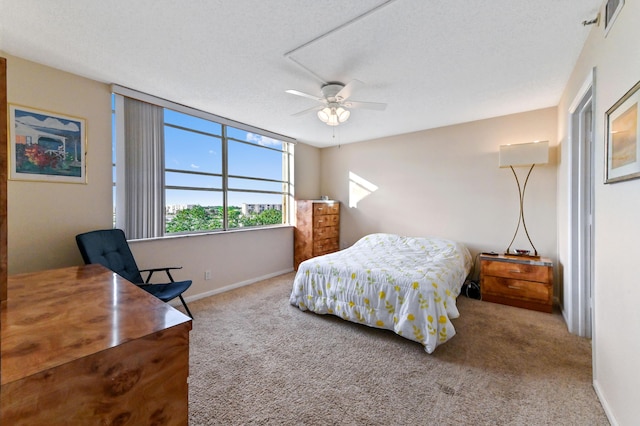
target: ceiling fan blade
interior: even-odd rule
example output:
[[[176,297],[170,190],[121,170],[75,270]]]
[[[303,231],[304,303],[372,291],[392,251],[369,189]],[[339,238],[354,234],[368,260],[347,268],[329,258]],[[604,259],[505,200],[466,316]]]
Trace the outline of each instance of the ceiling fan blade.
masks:
[[[307,98],[321,102],[324,102],[324,99],[320,97],[312,95],[302,92],[295,90],[286,90],[286,94],[287,93]]]
[[[381,111],[386,109],[387,104],[385,103],[368,102],[354,101],[348,101],[343,104],[346,108],[361,109],[379,110]]]
[[[351,81],[346,85],[336,94],[336,98],[340,99],[343,101],[349,98],[356,87],[361,85],[364,84],[360,81],[356,79],[355,79]]]
[[[292,114],[292,116],[299,116],[307,114],[312,112],[317,111],[321,108],[323,108],[320,106],[314,106],[316,107],[309,108],[296,113]]]

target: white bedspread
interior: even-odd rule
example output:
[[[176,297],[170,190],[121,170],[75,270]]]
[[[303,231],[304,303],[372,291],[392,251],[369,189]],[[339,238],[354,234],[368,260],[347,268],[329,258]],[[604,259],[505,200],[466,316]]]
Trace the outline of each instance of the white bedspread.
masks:
[[[445,342],[456,334],[450,319],[459,317],[456,300],[462,285],[471,268],[472,258],[467,248],[461,244],[453,241],[437,238],[406,237],[390,234],[372,234],[362,238],[350,248],[334,253],[310,259],[300,264],[293,286],[289,302],[303,310],[310,310],[319,314],[332,314],[349,321],[365,324],[374,327],[392,330],[399,335],[421,343],[428,353],[432,353],[438,345]]]

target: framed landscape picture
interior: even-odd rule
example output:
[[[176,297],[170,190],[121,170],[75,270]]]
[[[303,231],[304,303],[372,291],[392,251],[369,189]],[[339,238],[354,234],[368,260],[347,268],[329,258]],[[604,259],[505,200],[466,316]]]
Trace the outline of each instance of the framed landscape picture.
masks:
[[[640,99],[640,81],[606,112],[606,150],[605,183],[613,183],[640,177],[640,135],[638,123],[640,119],[638,104]]]
[[[84,119],[47,111],[16,105],[9,105],[9,179],[17,180],[74,183],[86,183],[86,124]]]

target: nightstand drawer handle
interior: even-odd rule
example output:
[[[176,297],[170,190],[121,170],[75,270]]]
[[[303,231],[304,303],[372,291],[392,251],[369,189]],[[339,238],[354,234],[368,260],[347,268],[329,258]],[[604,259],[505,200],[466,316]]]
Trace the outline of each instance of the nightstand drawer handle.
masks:
[[[515,273],[522,273],[522,271],[520,270],[511,270],[508,272]]]
[[[509,290],[510,289],[520,290],[523,289],[517,286],[512,285],[508,285]]]

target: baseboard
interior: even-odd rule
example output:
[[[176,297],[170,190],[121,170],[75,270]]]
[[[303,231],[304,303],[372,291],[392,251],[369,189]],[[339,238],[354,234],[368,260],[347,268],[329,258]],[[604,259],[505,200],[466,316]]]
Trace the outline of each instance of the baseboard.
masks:
[[[597,380],[595,378],[593,381],[593,386],[597,396],[609,421],[612,426],[618,426],[618,423],[615,418],[606,399],[602,393],[599,385]]]
[[[288,273],[295,271],[293,268],[289,268],[289,269],[278,271],[265,275],[240,282],[232,284],[206,292],[188,296],[183,297],[187,303],[208,297],[225,292],[271,278]],[[181,303],[179,299],[175,299],[168,303],[172,306],[181,306]]]

